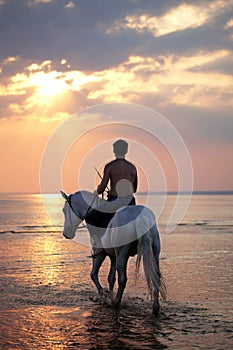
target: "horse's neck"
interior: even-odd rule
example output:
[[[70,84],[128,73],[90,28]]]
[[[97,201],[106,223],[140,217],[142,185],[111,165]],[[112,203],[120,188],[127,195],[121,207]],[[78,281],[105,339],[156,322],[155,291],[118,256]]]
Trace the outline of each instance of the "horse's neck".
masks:
[[[94,209],[104,202],[106,201],[104,200],[99,197],[97,197],[95,198],[93,193],[88,191],[82,190],[84,191],[79,191],[72,195],[72,205],[74,210],[79,216],[84,218],[86,214],[90,207]]]

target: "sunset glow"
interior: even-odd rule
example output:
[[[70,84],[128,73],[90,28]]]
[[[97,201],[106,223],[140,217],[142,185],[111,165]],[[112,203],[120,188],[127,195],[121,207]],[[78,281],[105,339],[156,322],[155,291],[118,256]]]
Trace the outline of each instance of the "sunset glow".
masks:
[[[45,73],[41,72],[32,76],[30,80],[31,85],[35,87],[38,94],[44,96],[54,96],[60,94],[61,94],[65,91],[67,87],[65,82],[59,79],[59,75],[57,72]]]
[[[79,5],[74,1],[59,2],[46,0],[21,0],[12,5],[10,1],[0,1],[2,30],[2,48],[0,56],[0,113],[1,159],[4,164],[1,174],[0,192],[16,191],[39,192],[38,175],[41,157],[47,142],[58,126],[67,120],[74,114],[96,105],[115,102],[134,103],[156,110],[170,121],[185,140],[195,164],[195,189],[233,189],[233,169],[230,155],[233,148],[232,137],[233,128],[232,121],[233,96],[232,69],[232,41],[233,35],[232,2],[227,0],[176,2],[172,5],[169,1],[148,3],[142,9],[137,1],[126,1],[127,5],[117,4],[114,13],[111,6],[111,0],[101,11],[97,4],[93,9],[84,3]],[[172,180],[176,175],[167,171],[167,181],[171,189],[176,186]],[[206,163],[214,170],[210,177],[207,171],[201,171]],[[96,137],[86,143],[86,151]],[[90,124],[92,116],[86,119],[86,125]],[[102,116],[98,115],[99,124],[103,121]],[[28,18],[27,29],[23,19]],[[70,176],[75,179],[75,170]],[[222,168],[222,159],[226,165]]]

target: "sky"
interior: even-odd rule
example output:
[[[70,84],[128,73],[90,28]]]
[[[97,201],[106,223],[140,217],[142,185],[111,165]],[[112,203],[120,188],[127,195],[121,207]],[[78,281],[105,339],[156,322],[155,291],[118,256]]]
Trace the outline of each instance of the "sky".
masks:
[[[86,126],[91,128],[95,106],[108,104],[114,108],[114,103],[133,104],[157,111],[177,130],[184,142],[190,155],[193,169],[193,190],[233,190],[233,81],[232,76],[233,4],[233,0],[198,0],[192,1],[168,0],[0,0],[0,157],[1,161],[0,180],[0,192],[40,192],[40,169],[46,146],[57,130],[75,114],[80,118],[80,113],[91,108],[93,113],[87,113]],[[165,153],[163,146],[143,133],[136,135],[137,128],[130,131],[119,130],[115,133],[90,134],[78,147],[70,145],[70,150],[75,150],[72,156],[66,154],[61,171],[67,174],[65,184],[71,192],[79,186],[77,179],[78,167],[83,164],[82,174],[87,180],[86,186],[95,186],[96,174],[91,172],[85,155],[98,150],[101,155],[97,165],[99,169],[112,155],[110,147],[113,139],[120,136],[128,138],[135,148],[137,143],[142,156],[138,158],[134,151],[129,154],[140,170],[139,190],[147,190],[146,179],[160,170],[167,190],[176,190],[179,176],[171,156]],[[152,154],[156,148],[156,153],[147,168],[140,162],[146,149]],[[97,107],[99,123],[106,122],[106,114]],[[149,119],[143,115],[146,130],[150,128]],[[149,190],[158,190],[156,183]],[[111,122],[114,122],[115,113],[111,114]],[[73,167],[69,159],[76,159]],[[130,119],[131,127],[134,123],[131,115]],[[77,129],[77,138],[81,131]]]

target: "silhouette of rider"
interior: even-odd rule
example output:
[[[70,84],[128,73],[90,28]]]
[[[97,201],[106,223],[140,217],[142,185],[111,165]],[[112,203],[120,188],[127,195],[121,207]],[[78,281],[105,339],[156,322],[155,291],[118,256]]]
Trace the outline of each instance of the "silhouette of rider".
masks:
[[[108,190],[107,201],[110,202],[116,202],[116,209],[126,205],[135,205],[135,198],[133,194],[137,191],[138,180],[136,167],[132,163],[125,159],[125,157],[128,151],[128,143],[124,140],[120,139],[113,143],[113,152],[115,155],[115,159],[112,161],[105,165],[102,180],[98,186],[96,191],[94,191],[94,195],[103,194],[110,181],[110,189]],[[107,223],[109,221],[109,214],[102,213],[97,213],[96,211],[92,211],[92,213],[88,214],[88,220],[98,220],[103,222],[104,215]],[[97,248],[92,256],[95,257],[104,252],[104,248]],[[115,214],[110,214],[112,216]]]
[[[113,145],[113,152],[115,155],[116,159],[112,161],[105,165],[103,177],[101,182],[97,188],[97,193],[102,194],[105,190],[110,180],[110,188],[108,192],[108,201],[112,201],[119,197],[123,197],[132,196],[131,205],[135,204],[135,199],[133,196],[137,189],[137,185],[138,181],[137,176],[137,170],[135,166],[130,162],[125,159],[125,157],[128,151],[128,144],[125,140],[119,139]]]

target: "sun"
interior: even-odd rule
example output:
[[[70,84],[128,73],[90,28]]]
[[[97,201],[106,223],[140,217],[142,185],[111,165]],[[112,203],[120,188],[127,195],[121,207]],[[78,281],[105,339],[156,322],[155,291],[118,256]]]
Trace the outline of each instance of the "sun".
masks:
[[[55,71],[54,71],[47,73],[43,72],[39,72],[35,74],[32,75],[31,80],[31,85],[35,87],[38,94],[42,96],[49,97],[62,94],[63,93],[67,90],[67,85],[65,81],[62,78],[59,72]]]

